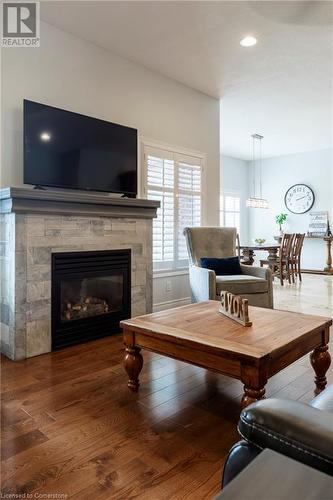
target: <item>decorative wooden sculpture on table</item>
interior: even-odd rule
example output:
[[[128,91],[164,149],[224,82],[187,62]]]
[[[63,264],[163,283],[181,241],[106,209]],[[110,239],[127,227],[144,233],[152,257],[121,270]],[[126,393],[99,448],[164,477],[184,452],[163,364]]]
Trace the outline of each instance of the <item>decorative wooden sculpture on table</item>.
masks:
[[[219,309],[219,312],[242,325],[247,327],[252,326],[252,322],[249,319],[248,304],[248,300],[243,298],[239,296],[226,291],[221,291],[221,305]]]

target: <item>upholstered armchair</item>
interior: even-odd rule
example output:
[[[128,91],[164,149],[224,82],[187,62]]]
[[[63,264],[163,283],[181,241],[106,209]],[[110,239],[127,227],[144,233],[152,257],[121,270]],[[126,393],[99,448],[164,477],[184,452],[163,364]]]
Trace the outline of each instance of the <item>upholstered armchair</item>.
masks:
[[[184,231],[189,257],[189,272],[191,292],[193,302],[199,302],[207,300],[220,300],[220,291],[225,290],[248,299],[250,305],[268,308],[273,308],[273,300],[272,275],[269,269],[245,265],[241,264],[242,274],[217,276],[214,271],[204,268],[200,266],[200,259],[205,257],[214,258],[224,258],[236,256],[236,244],[237,232],[236,228],[212,227],[186,227]]]

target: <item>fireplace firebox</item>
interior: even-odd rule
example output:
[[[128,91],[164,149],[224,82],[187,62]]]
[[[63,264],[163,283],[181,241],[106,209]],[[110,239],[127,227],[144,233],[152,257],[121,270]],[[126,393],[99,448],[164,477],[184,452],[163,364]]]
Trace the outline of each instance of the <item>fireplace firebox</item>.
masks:
[[[52,254],[52,291],[51,298],[52,320],[52,346],[53,350],[110,335],[120,331],[119,321],[130,317],[131,278],[131,253],[129,249],[121,250],[77,252],[64,252]]]

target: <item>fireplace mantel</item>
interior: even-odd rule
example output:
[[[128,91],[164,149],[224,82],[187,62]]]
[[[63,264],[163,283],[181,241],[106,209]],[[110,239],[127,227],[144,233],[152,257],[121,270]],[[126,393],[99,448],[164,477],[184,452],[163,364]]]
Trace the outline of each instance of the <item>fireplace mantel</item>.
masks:
[[[51,351],[52,285],[52,256],[59,252],[90,252],[129,249],[131,253],[131,316],[152,312],[152,223],[159,205],[158,201],[138,199],[116,198],[104,193],[56,190],[35,190],[31,187],[13,187],[0,190],[1,211],[0,216],[1,235],[0,248],[1,277],[2,285],[0,301],[1,311],[1,351],[12,360],[19,360]]]
[[[158,201],[143,199],[117,197],[108,193],[104,193],[84,191],[45,189],[34,189],[31,187],[8,187],[0,190],[1,213],[5,214],[12,213],[57,214],[68,215],[110,217],[119,217],[152,218],[156,217],[156,211],[160,204]]]

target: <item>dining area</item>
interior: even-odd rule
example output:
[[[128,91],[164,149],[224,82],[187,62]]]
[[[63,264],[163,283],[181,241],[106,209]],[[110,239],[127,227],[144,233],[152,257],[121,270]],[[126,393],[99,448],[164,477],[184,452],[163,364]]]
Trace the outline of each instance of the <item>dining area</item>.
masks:
[[[268,267],[272,271],[273,281],[276,277],[282,287],[286,281],[289,284],[295,284],[297,281],[302,282],[301,256],[305,237],[305,233],[283,233],[275,243],[256,242],[248,245],[238,243],[238,252],[240,260],[242,264],[252,266],[256,260],[256,252],[259,252],[260,256],[264,254],[264,258],[259,258],[260,267]]]

